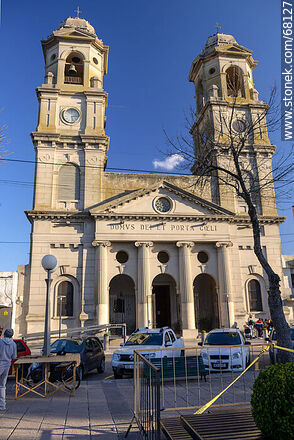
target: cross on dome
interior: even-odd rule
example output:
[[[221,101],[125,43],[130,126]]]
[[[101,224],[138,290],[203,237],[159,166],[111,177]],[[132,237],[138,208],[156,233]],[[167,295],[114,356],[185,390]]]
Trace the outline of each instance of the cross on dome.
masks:
[[[77,16],[75,17],[79,18],[79,14],[82,12],[79,7],[79,5],[76,10],[73,11],[77,13]]]

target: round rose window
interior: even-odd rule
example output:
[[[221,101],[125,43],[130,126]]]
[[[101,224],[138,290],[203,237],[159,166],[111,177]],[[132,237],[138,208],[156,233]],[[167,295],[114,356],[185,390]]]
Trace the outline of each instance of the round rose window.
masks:
[[[157,199],[156,200],[154,205],[156,210],[161,213],[165,213],[169,211],[170,211],[171,207],[171,203],[169,199],[164,197],[160,197]]]

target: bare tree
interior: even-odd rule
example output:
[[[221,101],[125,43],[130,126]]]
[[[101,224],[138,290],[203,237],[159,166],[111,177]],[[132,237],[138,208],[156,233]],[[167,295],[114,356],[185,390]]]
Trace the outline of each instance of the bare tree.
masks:
[[[275,187],[281,197],[293,187],[293,150],[284,154],[277,151],[275,161],[271,161],[276,147],[271,145],[267,137],[269,132],[276,131],[280,124],[279,108],[276,104],[276,89],[272,91],[268,104],[261,103],[259,110],[251,120],[245,117],[240,117],[238,99],[240,92],[240,85],[233,69],[228,82],[228,93],[231,105],[226,107],[228,111],[225,115],[220,111],[221,103],[214,102],[214,112],[206,122],[205,129],[200,132],[195,117],[195,113],[192,109],[186,120],[189,134],[177,136],[174,140],[166,134],[168,145],[168,154],[180,154],[185,160],[184,167],[190,168],[195,177],[195,185],[200,189],[216,180],[223,191],[230,190],[247,206],[247,212],[251,223],[254,242],[254,253],[268,277],[269,288],[268,293],[268,302],[272,321],[277,333],[277,344],[284,347],[292,348],[289,326],[284,315],[280,287],[280,278],[268,262],[261,245],[260,216],[262,212],[261,203],[266,201],[275,208]],[[290,352],[284,351],[280,356],[283,362],[288,361],[293,357]],[[266,147],[256,145],[254,140],[258,138],[268,140]]]

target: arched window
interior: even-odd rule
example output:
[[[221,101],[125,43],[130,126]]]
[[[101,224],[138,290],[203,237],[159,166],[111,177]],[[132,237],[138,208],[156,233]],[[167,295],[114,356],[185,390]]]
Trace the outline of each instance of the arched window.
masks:
[[[230,97],[243,97],[245,96],[244,89],[242,72],[240,68],[236,66],[230,66],[226,71],[227,94]]]
[[[72,164],[67,164],[60,167],[59,171],[58,188],[58,200],[80,200],[80,172],[78,167]]]
[[[83,61],[81,55],[76,53],[71,53],[66,59],[64,75],[64,83],[69,84],[79,84],[79,85],[83,84]]]
[[[73,284],[69,281],[63,281],[58,285],[57,296],[57,302],[56,307],[57,305],[56,314],[58,316],[66,316],[70,317],[73,316],[73,291],[74,293]]]
[[[262,306],[261,289],[260,284],[257,280],[253,279],[249,281],[248,285],[248,289],[249,305],[250,311],[261,311],[263,310]]]

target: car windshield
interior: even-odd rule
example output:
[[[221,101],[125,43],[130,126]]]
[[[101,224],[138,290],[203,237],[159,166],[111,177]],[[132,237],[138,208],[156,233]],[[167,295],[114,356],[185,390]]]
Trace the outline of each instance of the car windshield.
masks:
[[[208,335],[206,339],[204,344],[207,345],[237,345],[242,344],[241,337],[240,339],[240,334],[237,332],[216,332]]]
[[[82,349],[82,345],[83,341],[81,340],[74,340],[60,339],[55,341],[55,342],[51,344],[51,348],[50,352],[53,353],[57,353],[62,351],[66,353],[80,353]]]
[[[125,345],[127,346],[134,345],[151,345],[156,346],[154,345],[159,345],[161,346],[163,341],[163,337],[162,333],[137,333],[130,336]]]
[[[277,339],[277,335],[275,330],[274,329],[272,336],[272,340],[276,341]],[[291,335],[291,340],[293,340],[294,342],[294,328],[292,328],[290,329],[291,333],[290,333]]]

